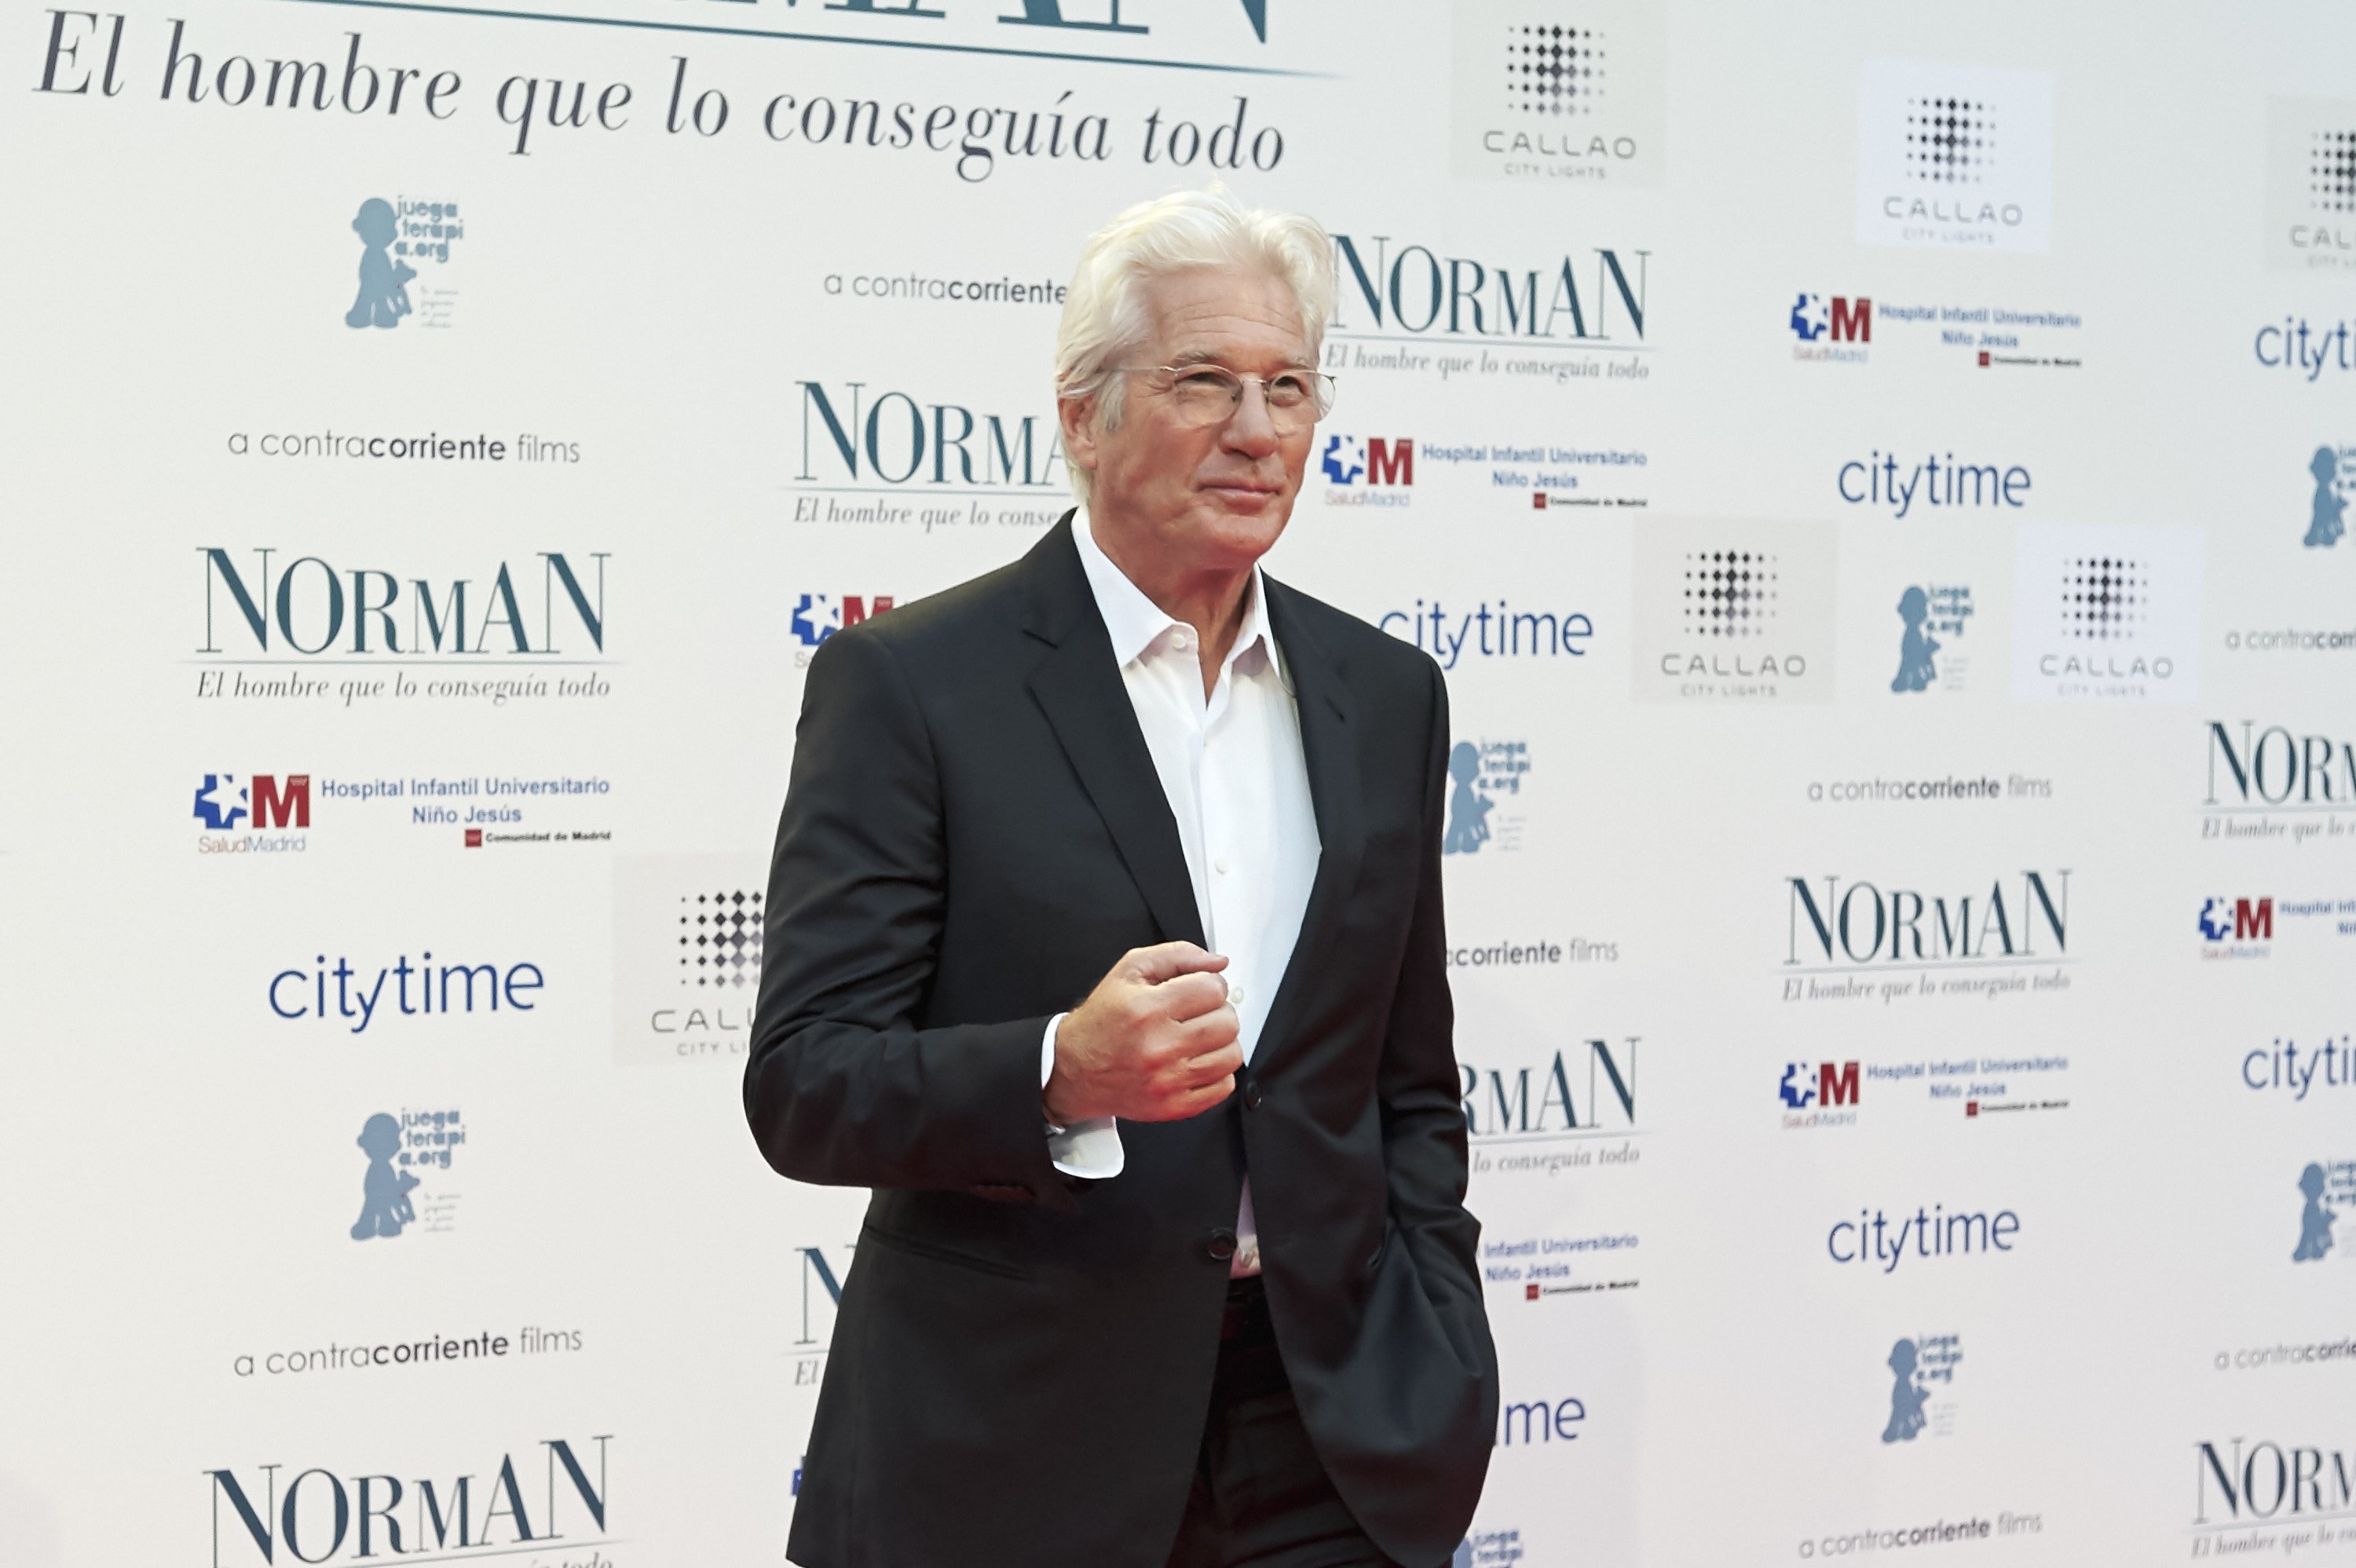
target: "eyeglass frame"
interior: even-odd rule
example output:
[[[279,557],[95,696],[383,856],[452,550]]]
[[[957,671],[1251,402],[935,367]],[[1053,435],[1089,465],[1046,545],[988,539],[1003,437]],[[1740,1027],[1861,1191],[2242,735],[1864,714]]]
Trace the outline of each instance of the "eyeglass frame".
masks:
[[[1110,373],[1157,373],[1172,376],[1173,389],[1176,379],[1208,370],[1233,379],[1237,385],[1228,420],[1240,411],[1244,386],[1256,382],[1261,389],[1263,404],[1273,415],[1277,407],[1267,400],[1267,388],[1273,378],[1248,375],[1208,360],[1183,366],[1136,366],[1109,368]],[[1312,427],[1330,414],[1338,395],[1338,378],[1320,370],[1297,368],[1278,372],[1278,376],[1295,375],[1307,379],[1311,390],[1311,403],[1317,410],[1309,423]],[[1197,428],[1210,428],[1226,421],[1219,420]],[[1322,387],[1324,395],[1322,400],[1316,395]]]

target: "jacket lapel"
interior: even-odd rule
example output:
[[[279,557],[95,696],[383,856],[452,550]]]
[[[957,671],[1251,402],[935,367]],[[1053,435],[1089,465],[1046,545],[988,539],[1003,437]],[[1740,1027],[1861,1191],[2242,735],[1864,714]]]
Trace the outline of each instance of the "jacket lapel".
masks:
[[[1074,517],[1069,513],[1022,563],[1031,598],[1030,632],[1054,646],[1027,681],[1165,940],[1204,942],[1201,920],[1179,833],[1070,535]]]
[[[1254,1072],[1264,1072],[1275,1055],[1289,1046],[1290,1030],[1305,1005],[1304,997],[1320,971],[1319,956],[1332,944],[1345,901],[1355,884],[1364,849],[1357,746],[1344,666],[1312,637],[1293,608],[1291,590],[1266,578],[1271,624],[1293,683],[1311,796],[1321,844],[1320,859],[1299,934],[1256,1051]]]

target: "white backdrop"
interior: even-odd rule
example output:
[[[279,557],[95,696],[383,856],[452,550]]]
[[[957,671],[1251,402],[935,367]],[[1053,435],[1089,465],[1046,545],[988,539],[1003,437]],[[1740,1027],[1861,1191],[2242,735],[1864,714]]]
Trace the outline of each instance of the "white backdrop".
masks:
[[[0,1559],[17,1566],[473,1560],[617,1568],[776,1563],[862,1194],[789,1187],[758,1161],[737,1103],[766,860],[808,653],[828,632],[1013,558],[1066,504],[1046,376],[1058,293],[1084,234],[1129,201],[1215,176],[1343,236],[1336,407],[1272,571],[1435,652],[1448,669],[1461,768],[1447,868],[1466,1099],[1505,1406],[1489,1489],[1458,1565],[1759,1563],[1905,1552],[1962,1563],[2146,1563],[2245,1552],[2356,1562],[2356,545],[2340,537],[2356,477],[2356,17],[2325,4],[1928,7],[1301,0],[236,0],[174,8],[8,9],[6,592],[0,1088]]]

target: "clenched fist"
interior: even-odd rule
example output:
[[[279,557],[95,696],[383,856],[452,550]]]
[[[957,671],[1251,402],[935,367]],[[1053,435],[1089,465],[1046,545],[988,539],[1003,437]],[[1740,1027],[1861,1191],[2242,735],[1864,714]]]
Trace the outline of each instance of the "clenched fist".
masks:
[[[1043,1096],[1049,1119],[1064,1125],[1108,1116],[1135,1121],[1173,1121],[1193,1116],[1218,1104],[1232,1093],[1242,1059],[1237,1043],[1239,1023],[1220,973],[1229,961],[1188,942],[1173,942],[1127,952],[1081,1005],[1063,1019],[1056,1031],[1054,1067]]]

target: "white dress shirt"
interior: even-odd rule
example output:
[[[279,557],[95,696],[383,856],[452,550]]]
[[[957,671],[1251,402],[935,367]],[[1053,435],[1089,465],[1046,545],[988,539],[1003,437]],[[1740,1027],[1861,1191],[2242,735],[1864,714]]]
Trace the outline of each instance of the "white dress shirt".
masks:
[[[1238,1045],[1248,1064],[1298,938],[1319,860],[1321,845],[1310,793],[1294,693],[1266,613],[1263,576],[1255,567],[1247,593],[1242,627],[1205,698],[1194,629],[1159,609],[1102,550],[1084,507],[1073,518],[1075,543],[1181,839],[1207,947],[1230,960],[1223,975],[1239,1021]],[[1077,1123],[1049,1137],[1050,1153],[1060,1171],[1100,1180],[1119,1174],[1124,1157],[1112,1117]],[[1247,1175],[1229,1273],[1237,1276],[1260,1273],[1257,1230]],[[1052,1073],[1058,1015],[1049,1021],[1043,1041],[1042,1088]]]

